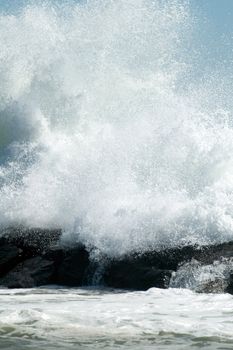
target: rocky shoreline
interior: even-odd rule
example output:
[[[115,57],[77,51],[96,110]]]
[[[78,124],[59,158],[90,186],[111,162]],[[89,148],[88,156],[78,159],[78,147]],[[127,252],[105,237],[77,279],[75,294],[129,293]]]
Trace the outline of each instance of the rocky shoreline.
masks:
[[[50,230],[34,228],[30,229],[20,228],[9,228],[2,231],[0,237],[0,286],[10,288],[29,288],[47,285],[55,285],[76,287],[85,286],[101,285],[114,288],[138,290],[146,290],[151,287],[168,288],[171,277],[182,265],[194,260],[203,266],[211,264],[222,259],[233,259],[233,242],[201,247],[195,246],[187,246],[157,251],[151,251],[140,255],[134,254],[116,259],[104,257],[98,261],[93,261],[87,249],[82,244],[77,244],[73,247],[64,247],[59,244],[61,230]],[[219,291],[215,284],[221,285],[220,291],[233,294],[233,261],[232,268],[223,284],[219,281],[213,278],[203,287],[203,292],[215,292]]]

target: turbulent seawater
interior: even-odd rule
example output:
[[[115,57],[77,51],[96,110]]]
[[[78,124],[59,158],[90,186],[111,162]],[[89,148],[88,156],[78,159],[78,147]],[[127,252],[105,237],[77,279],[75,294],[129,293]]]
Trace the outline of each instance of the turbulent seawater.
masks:
[[[233,297],[229,295],[197,294],[187,290],[172,289],[168,290],[151,289],[146,292],[125,292],[110,290],[67,289],[56,289],[0,290],[0,349],[8,350],[13,349],[22,350],[31,349],[35,350],[72,349],[138,349],[169,349],[173,350],[192,349],[205,349],[214,350],[233,349]]]

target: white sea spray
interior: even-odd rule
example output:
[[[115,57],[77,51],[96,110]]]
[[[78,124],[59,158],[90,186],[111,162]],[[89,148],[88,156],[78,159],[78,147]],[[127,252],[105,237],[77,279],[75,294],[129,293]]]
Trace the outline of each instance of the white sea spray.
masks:
[[[186,1],[167,1],[131,0],[91,1],[69,4],[65,2],[55,3],[50,1],[38,3],[32,1],[15,14],[1,14],[0,19],[0,187],[0,222],[2,226],[19,224],[43,227],[62,227],[64,239],[81,241],[105,253],[116,255],[131,250],[144,250],[150,247],[170,246],[187,243],[205,244],[233,239],[233,184],[232,169],[233,139],[232,110],[229,106],[231,91],[224,86],[225,76],[218,80],[214,74],[199,85],[190,72],[191,61],[187,49],[192,56],[192,34],[195,29],[195,22]]]

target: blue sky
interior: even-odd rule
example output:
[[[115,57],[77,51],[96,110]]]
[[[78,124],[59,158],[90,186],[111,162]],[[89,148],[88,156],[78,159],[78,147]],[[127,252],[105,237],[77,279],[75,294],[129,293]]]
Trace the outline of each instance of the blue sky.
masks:
[[[202,48],[202,59],[208,61],[210,67],[214,64],[225,64],[226,69],[228,65],[232,70],[233,58],[233,0],[190,0],[190,3],[195,14],[198,20],[196,31],[197,40]]]
[[[232,40],[233,36],[233,0],[191,0],[190,3],[197,15],[200,19],[201,24],[201,28],[203,37],[212,37],[216,44],[221,38],[221,41],[228,40]]]
[[[191,0],[191,3],[193,7],[199,7],[200,9],[203,13],[214,26],[216,26],[216,30],[217,30],[224,33],[224,32],[228,32],[233,30],[233,1],[231,0]]]

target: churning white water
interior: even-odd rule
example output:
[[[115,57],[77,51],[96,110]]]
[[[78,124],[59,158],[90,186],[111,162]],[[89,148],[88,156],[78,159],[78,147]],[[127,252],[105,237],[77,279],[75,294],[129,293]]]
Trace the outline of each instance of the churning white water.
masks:
[[[229,295],[197,294],[187,290],[172,289],[168,290],[161,290],[153,288],[145,292],[128,292],[76,289],[47,289],[25,290],[0,290],[0,349],[8,350],[12,349],[23,350],[27,349],[40,350],[44,348],[48,350],[61,349],[134,349],[138,350],[145,349],[177,350],[190,349],[222,350],[232,349],[233,343],[233,297]]]
[[[202,244],[233,239],[233,150],[232,97],[228,78],[214,72],[195,80],[195,67],[198,61],[197,44],[194,39],[197,22],[186,1],[172,0],[133,0],[100,1],[91,0],[75,2],[30,1],[16,12],[0,13],[0,225],[5,226],[19,224],[43,227],[62,227],[64,232],[64,239],[71,239],[95,246],[103,252],[116,255],[128,251],[190,242]]]

